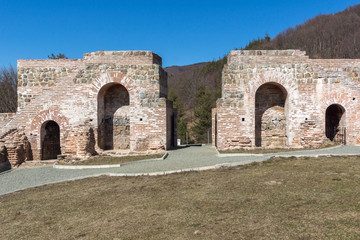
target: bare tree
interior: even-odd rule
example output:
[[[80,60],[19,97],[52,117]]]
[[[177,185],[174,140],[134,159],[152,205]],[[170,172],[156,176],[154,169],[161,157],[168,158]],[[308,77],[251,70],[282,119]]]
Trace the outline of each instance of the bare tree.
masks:
[[[257,44],[251,43],[243,49],[300,49],[306,51],[311,58],[360,58],[360,3],[343,11],[335,14],[321,15],[315,17],[302,24],[298,25],[294,28],[290,28],[278,34],[275,38],[270,41],[256,40]]]
[[[15,112],[17,107],[17,74],[16,69],[14,69],[11,65],[7,68],[3,66],[0,70],[0,112],[4,113],[5,112]]]

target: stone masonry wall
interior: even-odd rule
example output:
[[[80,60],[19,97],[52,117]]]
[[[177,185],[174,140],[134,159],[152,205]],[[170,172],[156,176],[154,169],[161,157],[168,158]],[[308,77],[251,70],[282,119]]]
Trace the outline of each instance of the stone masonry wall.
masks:
[[[217,118],[217,110],[216,108],[212,108],[212,145],[213,147],[217,147]]]
[[[360,70],[360,60],[348,59],[309,59],[304,52],[297,50],[263,50],[259,51],[231,51],[228,57],[228,64],[223,68],[222,81],[222,97],[217,101],[216,118],[217,131],[216,136],[218,148],[223,149],[245,147],[256,147],[255,111],[256,101],[255,96],[258,89],[266,83],[283,89],[286,99],[284,107],[285,119],[285,141],[282,147],[304,147],[318,145],[327,141],[325,134],[325,112],[330,105],[337,104],[345,108],[346,118],[346,142],[353,145],[360,144],[360,80],[359,76]]]
[[[130,136],[128,142],[131,151],[166,149],[168,145],[167,140],[167,134],[166,121],[168,108],[166,104],[167,90],[167,76],[161,66],[161,57],[149,51],[128,51],[114,52],[99,51],[99,52],[84,54],[84,59],[32,60],[18,60],[18,109],[16,114],[0,115],[0,141],[10,129],[16,129],[26,136],[32,151],[33,159],[41,160],[41,130],[46,122],[50,120],[55,121],[60,127],[60,137],[61,153],[83,157],[92,155],[95,151],[99,153],[103,151],[98,145],[99,139],[98,129],[99,125],[99,112],[104,111],[99,104],[100,98],[98,93],[112,85],[121,85],[126,89],[129,95],[128,118],[130,130]]]

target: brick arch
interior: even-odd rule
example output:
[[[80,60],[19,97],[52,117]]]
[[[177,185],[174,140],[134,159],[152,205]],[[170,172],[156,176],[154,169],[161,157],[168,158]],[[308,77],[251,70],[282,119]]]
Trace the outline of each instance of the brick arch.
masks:
[[[344,127],[349,128],[353,128],[355,129],[351,129],[356,132],[357,131],[357,126],[351,125],[352,124],[348,125],[350,123],[356,118],[360,117],[360,114],[357,112],[352,112],[351,114],[351,109],[353,109],[354,102],[353,104],[352,99],[352,97],[350,97],[343,93],[339,92],[332,92],[332,93],[324,96],[319,102],[319,109],[321,113],[321,118],[322,128],[324,132],[325,135],[326,131],[326,112],[329,106],[336,105],[337,105],[344,109],[343,123],[342,123]],[[348,139],[349,138],[348,131],[346,131],[346,139]],[[360,140],[360,134],[357,134],[357,136]],[[352,144],[356,144],[355,142]]]
[[[350,108],[353,104],[351,101],[353,101],[349,98],[344,98],[343,94],[341,93],[335,92],[325,96],[320,100],[320,108],[321,110],[325,109],[326,110],[330,105],[337,104],[343,106],[345,109],[345,111]]]
[[[319,109],[321,113],[321,122],[324,123],[325,121],[326,116],[326,111],[329,106],[334,105],[339,105],[344,108],[346,116],[347,114],[348,116],[348,110],[350,109],[353,104],[351,101],[351,99],[345,99],[343,95],[340,93],[335,93],[337,92],[333,93],[330,93],[332,94],[323,97],[320,101],[319,105]]]
[[[57,123],[59,125],[60,131],[60,142],[62,147],[64,146],[66,133],[69,129],[69,121],[67,117],[66,117],[58,111],[50,109],[41,112],[35,117],[33,119],[30,126],[31,133],[35,135],[36,137],[36,145],[37,151],[39,151],[38,155],[40,156],[41,146],[41,129],[44,123],[49,121],[53,121]]]
[[[252,80],[248,84],[246,91],[248,95],[249,103],[250,106],[253,106],[253,111],[249,112],[249,115],[252,116],[254,127],[256,124],[255,104],[256,93],[259,88],[265,84],[273,84],[279,87],[283,91],[286,96],[285,107],[285,114],[286,122],[289,123],[288,118],[289,120],[289,113],[291,110],[290,99],[293,95],[292,93],[297,90],[297,85],[292,74],[285,74],[281,72],[275,71],[267,71],[267,72],[259,74]],[[286,141],[286,145],[290,145],[293,139],[290,137],[290,130],[289,128],[290,124],[286,124],[286,133],[287,137]],[[253,141],[255,144],[255,138],[256,132],[255,127],[252,129],[254,138]]]
[[[60,129],[60,134],[63,135],[68,130],[69,126],[69,120],[64,115],[59,112],[55,110],[48,109],[39,113],[36,117],[34,117],[31,123],[30,129],[32,133],[37,135],[40,136],[40,130],[43,123],[50,120],[54,121],[59,125]]]
[[[293,76],[285,73],[269,71],[262,74],[259,74],[255,79],[250,82],[249,82],[248,86],[246,90],[252,97],[255,97],[256,91],[263,85],[267,83],[274,83],[280,85],[285,89],[289,96],[290,94],[291,96],[291,92],[297,88],[296,82],[294,81],[293,80]]]
[[[262,85],[256,90],[254,106],[255,116],[255,146],[260,147],[284,147],[288,144],[287,140],[288,110],[288,103],[287,98],[288,94],[285,88],[281,85],[277,83],[271,82],[267,82]]]
[[[130,95],[127,89],[120,83],[112,82],[113,83],[108,83],[101,88],[98,94],[97,101],[98,129],[98,145],[101,149],[105,150],[116,149],[128,149],[130,142],[130,118],[129,105],[131,104]]]
[[[140,86],[135,84],[134,80],[126,75],[120,72],[108,72],[100,74],[102,75],[92,82],[91,88],[89,92],[89,98],[96,99],[97,103],[96,102],[97,108],[97,116],[98,126],[100,121],[99,116],[99,105],[98,98],[99,94],[101,94],[101,90],[104,86],[109,85],[116,83],[122,85],[127,91],[129,95],[130,109],[139,104],[140,99],[139,97],[140,93],[146,91]],[[133,129],[130,129],[130,138],[131,140],[133,135],[132,133]],[[98,133],[98,141],[99,139],[99,129],[97,129]],[[130,111],[130,115],[132,115],[132,111]]]
[[[110,83],[118,83],[125,87],[129,93],[130,97],[130,99],[133,98],[134,92],[134,85],[133,80],[129,78],[124,74],[120,72],[111,72],[109,73],[104,73],[100,75],[100,77],[93,81],[90,94],[95,98],[97,98],[99,91],[106,85]]]

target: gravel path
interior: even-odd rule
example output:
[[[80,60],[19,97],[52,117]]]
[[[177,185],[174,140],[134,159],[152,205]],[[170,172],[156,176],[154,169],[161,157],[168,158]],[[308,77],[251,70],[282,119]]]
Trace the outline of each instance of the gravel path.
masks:
[[[164,161],[133,162],[117,168],[99,169],[78,169],[72,170],[56,169],[51,166],[45,167],[15,169],[11,171],[0,173],[0,195],[9,193],[28,188],[47,184],[103,175],[125,175],[148,174],[152,175],[164,174],[176,171],[186,170],[207,169],[223,166],[239,165],[262,161],[276,155],[285,156],[302,156],[331,155],[360,155],[360,147],[356,146],[342,146],[318,150],[298,151],[271,154],[257,155],[249,155],[225,157],[218,157],[215,149],[210,146],[197,146],[185,147],[177,150],[169,151],[169,155]]]

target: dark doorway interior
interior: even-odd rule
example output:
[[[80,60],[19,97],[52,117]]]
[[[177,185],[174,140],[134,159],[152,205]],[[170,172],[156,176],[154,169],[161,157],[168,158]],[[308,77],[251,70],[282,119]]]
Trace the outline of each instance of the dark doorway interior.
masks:
[[[332,141],[338,141],[344,138],[345,126],[345,115],[344,117],[345,110],[343,107],[337,104],[333,104],[328,107],[326,111],[326,137]]]
[[[58,124],[54,121],[49,121],[45,123],[44,123],[41,130],[42,134],[42,160],[56,159],[58,154],[59,155],[61,154],[60,139],[60,129]]]

